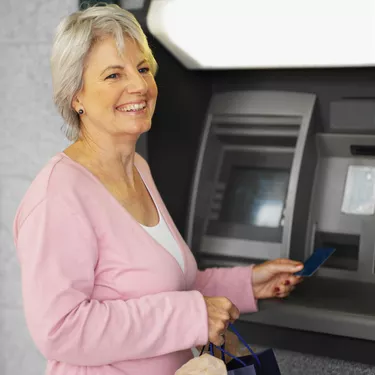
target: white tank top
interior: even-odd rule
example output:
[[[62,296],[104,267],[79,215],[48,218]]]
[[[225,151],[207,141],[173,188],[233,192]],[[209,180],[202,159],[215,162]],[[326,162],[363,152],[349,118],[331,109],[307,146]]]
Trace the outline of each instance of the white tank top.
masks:
[[[157,207],[159,218],[159,223],[155,226],[151,227],[145,226],[141,224],[142,227],[162,246],[174,257],[180,266],[183,272],[184,270],[184,262],[181,250],[178,244],[174,238],[163,217]]]

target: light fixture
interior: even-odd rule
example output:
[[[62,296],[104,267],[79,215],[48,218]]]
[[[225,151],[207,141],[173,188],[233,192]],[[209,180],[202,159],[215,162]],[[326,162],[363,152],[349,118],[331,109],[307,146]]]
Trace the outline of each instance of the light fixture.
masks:
[[[237,69],[260,68],[325,67],[366,66],[375,65],[375,0],[354,1],[350,0],[187,0],[152,0],[147,17],[148,29],[167,49],[189,69]]]

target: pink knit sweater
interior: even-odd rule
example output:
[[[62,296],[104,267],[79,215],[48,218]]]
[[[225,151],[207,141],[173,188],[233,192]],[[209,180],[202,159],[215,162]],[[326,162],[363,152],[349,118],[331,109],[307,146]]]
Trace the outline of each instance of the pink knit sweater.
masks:
[[[251,284],[251,267],[198,271],[194,257],[177,230],[154,184],[149,168],[144,159],[136,154],[135,163],[150,193],[178,243],[184,259],[184,273],[174,257],[154,240],[112,196],[93,174],[64,154],[59,152],[40,172],[25,195],[15,218],[14,229],[15,242],[21,267],[24,307],[28,327],[35,344],[48,361],[47,375],[173,375],[175,371],[192,357],[190,348],[206,343],[208,339],[207,313],[203,296],[227,296],[243,312],[257,311]]]

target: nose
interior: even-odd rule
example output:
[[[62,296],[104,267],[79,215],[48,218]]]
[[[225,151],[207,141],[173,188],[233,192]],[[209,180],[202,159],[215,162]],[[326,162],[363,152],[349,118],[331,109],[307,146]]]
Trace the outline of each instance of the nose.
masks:
[[[146,81],[142,75],[137,71],[128,76],[128,92],[132,94],[144,94],[146,93],[148,89],[148,85]]]

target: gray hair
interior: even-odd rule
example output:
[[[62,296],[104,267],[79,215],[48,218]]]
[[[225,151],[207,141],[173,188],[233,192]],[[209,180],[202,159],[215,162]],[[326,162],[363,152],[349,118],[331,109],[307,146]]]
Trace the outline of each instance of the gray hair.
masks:
[[[54,103],[67,124],[66,135],[71,142],[77,140],[80,134],[80,118],[72,106],[73,98],[82,87],[84,66],[85,60],[90,50],[96,41],[107,36],[114,37],[117,47],[120,52],[124,51],[124,35],[131,37],[137,43],[149,62],[151,72],[155,75],[157,68],[157,63],[148,44],[147,39],[140,25],[132,14],[116,5],[107,5],[94,6],[82,11],[78,11],[63,19],[57,28],[52,50],[51,63]]]

